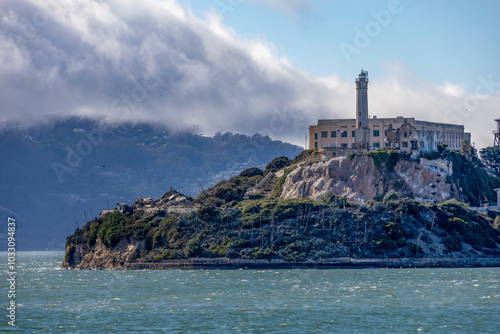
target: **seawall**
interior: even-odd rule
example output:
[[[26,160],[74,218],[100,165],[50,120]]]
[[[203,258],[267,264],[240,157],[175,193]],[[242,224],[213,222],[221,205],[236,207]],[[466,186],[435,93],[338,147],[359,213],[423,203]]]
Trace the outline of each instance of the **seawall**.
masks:
[[[335,269],[348,268],[352,269],[357,268],[446,268],[469,267],[500,267],[500,258],[388,258],[384,259],[370,258],[342,258],[324,259],[320,261],[289,262],[279,259],[261,259],[257,260],[247,259],[211,258],[195,258],[191,259],[165,260],[152,262],[138,261],[131,261],[124,264],[125,269],[137,270],[150,269],[164,270],[175,269],[181,269],[185,270],[194,269]]]

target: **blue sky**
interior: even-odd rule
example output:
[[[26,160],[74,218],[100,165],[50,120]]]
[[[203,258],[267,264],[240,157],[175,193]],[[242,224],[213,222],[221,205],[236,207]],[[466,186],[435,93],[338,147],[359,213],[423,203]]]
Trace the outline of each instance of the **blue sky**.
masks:
[[[380,117],[406,116],[428,121],[464,124],[477,148],[492,145],[494,118],[500,118],[500,70],[498,65],[500,20],[500,2],[495,0],[443,0],[439,1],[421,0],[352,1],[330,0],[109,0],[104,2],[95,0],[4,0],[0,9],[0,121],[36,122],[63,115],[90,116],[113,122],[141,120],[166,123],[173,129],[196,129],[209,135],[228,131],[252,135],[257,132],[302,146],[309,126],[324,118],[353,118],[355,114],[355,98],[354,79],[362,68],[370,72],[369,113]]]
[[[384,63],[397,59],[406,65],[418,75],[436,84],[440,84],[446,81],[464,85],[469,92],[476,88],[478,76],[491,74],[495,77],[500,77],[500,69],[496,55],[500,52],[500,40],[498,36],[500,29],[500,1],[490,0],[393,1],[397,13],[391,13],[386,26],[382,26],[373,14],[387,11],[391,1],[371,0],[344,1],[338,0],[312,0],[308,1],[290,1],[291,5],[274,6],[257,1],[244,1],[223,13],[222,17],[225,24],[243,38],[264,38],[275,46],[280,55],[287,57],[296,67],[319,76],[336,74],[345,79],[353,79],[362,67],[369,70],[373,79],[384,74]],[[355,46],[356,27],[364,33],[369,22],[376,22],[380,28],[380,32],[369,38],[369,44],[347,60],[339,46],[344,42]],[[209,0],[181,1],[186,8],[191,8],[194,14],[202,19],[213,7],[217,8],[217,1]]]

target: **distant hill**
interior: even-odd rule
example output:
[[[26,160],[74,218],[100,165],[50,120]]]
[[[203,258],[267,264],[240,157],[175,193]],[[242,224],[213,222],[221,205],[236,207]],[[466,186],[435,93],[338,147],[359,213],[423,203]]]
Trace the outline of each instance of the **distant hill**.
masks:
[[[115,207],[118,202],[133,203],[137,197],[150,197],[159,198],[167,189],[171,188],[192,196],[222,180],[238,174],[243,169],[250,167],[263,167],[276,156],[286,156],[292,158],[301,152],[302,148],[291,144],[280,142],[258,134],[251,136],[228,133],[208,137],[196,132],[172,132],[162,123],[151,124],[145,123],[102,126],[97,120],[82,118],[71,118],[28,127],[13,125],[4,126],[0,131],[0,150],[2,157],[0,164],[0,210],[6,222],[8,215],[17,219],[18,250],[63,250],[66,237],[79,226],[99,215],[101,210]],[[5,246],[6,232],[0,231],[0,239]]]

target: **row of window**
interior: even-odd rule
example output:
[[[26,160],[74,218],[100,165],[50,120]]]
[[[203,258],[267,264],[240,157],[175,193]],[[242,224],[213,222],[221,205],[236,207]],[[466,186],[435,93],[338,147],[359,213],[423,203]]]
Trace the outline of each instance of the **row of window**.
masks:
[[[341,136],[342,137],[347,137],[347,130],[340,130],[336,131],[331,131],[330,136],[332,138],[336,138],[338,132]],[[321,131],[321,138],[328,138],[328,131]],[[379,137],[380,135],[380,130],[373,130],[373,137]],[[355,138],[355,131],[351,131],[351,137]],[[317,140],[318,140],[318,133],[315,133],[314,135],[314,139]],[[385,135],[387,136],[387,131],[385,131]]]
[[[374,142],[373,144],[373,148],[380,148],[381,146],[379,142]],[[346,143],[341,143],[340,146],[342,148],[348,148],[348,144]],[[351,144],[351,148],[355,148],[357,144],[353,143]],[[318,142],[314,142],[315,148],[318,148]],[[387,147],[390,147],[390,143],[385,143],[386,148]],[[322,147],[328,147],[328,145],[326,144],[322,144]],[[337,147],[337,145],[333,143],[331,147]],[[406,146],[403,147],[407,147],[407,144]]]
[[[411,144],[411,150],[417,150],[418,148],[418,144],[416,141],[412,141]],[[373,149],[377,149],[381,147],[381,144],[378,142],[373,142]],[[408,148],[410,144],[406,141],[405,141],[401,143],[402,148]],[[343,148],[348,148],[348,144],[346,143],[341,143],[340,147]],[[315,148],[318,148],[318,143],[316,140],[314,143]],[[352,143],[350,147],[355,148],[356,147],[356,143]],[[385,143],[385,147],[389,147],[392,145],[389,143]],[[395,147],[399,149],[399,143],[395,143]],[[326,144],[322,144],[322,147],[328,147],[328,145]],[[337,145],[333,143],[331,147],[337,147]],[[423,147],[423,145],[420,146]]]

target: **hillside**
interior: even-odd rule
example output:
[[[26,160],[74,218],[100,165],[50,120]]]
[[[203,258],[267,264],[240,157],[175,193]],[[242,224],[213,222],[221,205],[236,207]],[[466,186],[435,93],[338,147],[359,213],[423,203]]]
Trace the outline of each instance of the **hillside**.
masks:
[[[250,136],[228,133],[208,137],[201,134],[195,129],[190,132],[169,130],[165,123],[105,124],[96,119],[72,118],[53,120],[49,123],[25,127],[18,125],[8,125],[0,129],[0,151],[4,158],[0,163],[0,210],[4,216],[15,217],[18,224],[18,250],[64,250],[65,238],[77,228],[98,215],[101,210],[115,207],[118,202],[132,203],[138,197],[160,197],[170,186],[192,197],[223,179],[236,175],[243,169],[253,166],[263,167],[278,154],[292,157],[300,153],[301,148],[259,135]],[[6,233],[0,233],[0,241],[6,241]]]
[[[385,188],[398,183],[385,182],[375,188],[385,192],[383,196],[370,194],[373,199],[364,198],[365,206],[348,201],[348,197],[334,194],[326,184],[314,182],[315,174],[306,168],[318,170],[336,163],[331,161],[316,161],[307,155],[300,160],[275,159],[263,170],[251,168],[206,190],[195,199],[181,206],[167,205],[160,209],[152,201],[147,211],[138,205],[140,199],[125,213],[113,211],[89,222],[67,239],[64,268],[125,268],[131,263],[152,263],[177,259],[209,258],[252,259],[271,259],[296,263],[306,261],[319,261],[335,258],[448,258],[452,259],[475,258],[494,258],[500,256],[500,212],[490,211],[488,216],[472,210],[468,205],[453,199],[432,203],[425,203],[406,197],[401,198],[393,189]],[[342,158],[344,163],[370,166],[373,162],[379,178],[389,180],[394,171],[400,171],[396,164],[383,165],[365,156]],[[306,189],[299,182],[314,184],[317,191],[315,199],[289,196],[286,190],[295,185],[297,189]],[[367,175],[365,167],[353,170],[352,179]],[[261,191],[260,185],[267,182],[275,184],[273,192]],[[174,198],[183,195],[170,191],[161,198]],[[449,191],[454,183],[450,179],[443,191]],[[405,164],[412,162],[403,157],[397,157]],[[435,169],[421,165],[420,169]],[[456,188],[457,196],[464,195]]]

